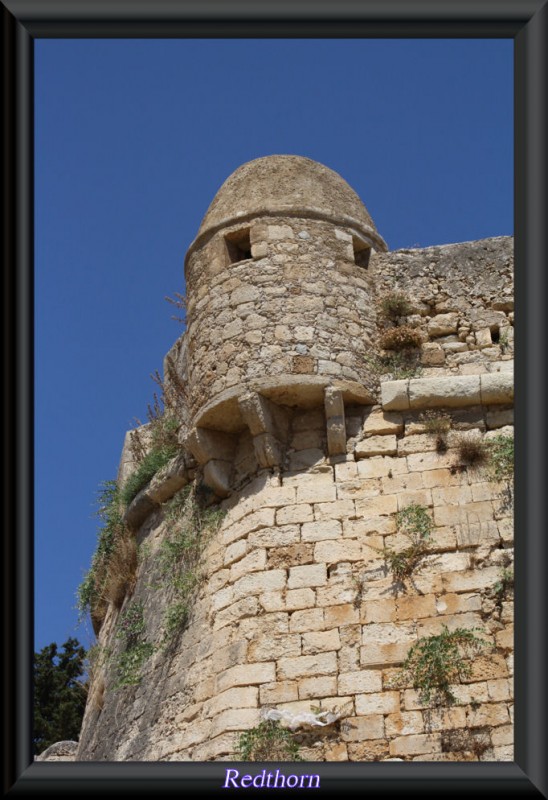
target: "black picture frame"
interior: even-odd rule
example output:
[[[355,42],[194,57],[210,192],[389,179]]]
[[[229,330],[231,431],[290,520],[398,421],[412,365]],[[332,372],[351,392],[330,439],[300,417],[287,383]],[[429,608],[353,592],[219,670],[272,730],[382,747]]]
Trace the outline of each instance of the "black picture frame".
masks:
[[[516,410],[516,634],[515,761],[495,763],[317,763],[313,770],[321,776],[321,792],[327,790],[361,793],[369,797],[388,795],[460,795],[469,790],[500,797],[546,797],[547,708],[546,609],[546,480],[547,474],[545,316],[548,272],[547,199],[548,0],[2,0],[3,77],[4,387],[4,626],[4,792],[11,796],[95,794],[114,791],[134,795],[180,795],[187,791],[207,792],[221,790],[227,765],[222,762],[206,763],[56,763],[32,762],[31,741],[32,720],[33,474],[33,39],[37,38],[167,38],[214,37],[359,38],[513,38],[515,48],[515,259],[517,319]]]

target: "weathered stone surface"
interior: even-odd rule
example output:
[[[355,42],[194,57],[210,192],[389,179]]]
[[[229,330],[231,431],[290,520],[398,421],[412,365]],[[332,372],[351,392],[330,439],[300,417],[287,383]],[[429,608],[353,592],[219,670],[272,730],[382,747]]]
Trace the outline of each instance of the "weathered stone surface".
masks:
[[[453,377],[431,378],[418,378],[409,380],[409,408],[446,407],[455,407],[479,404],[481,400],[480,393],[480,380],[478,376],[457,376]]]
[[[438,314],[431,319],[427,326],[428,334],[433,337],[438,337],[457,332],[459,317],[458,313],[449,313],[447,314]]]
[[[481,392],[481,400],[483,404],[508,403],[513,403],[514,391],[513,373],[494,373],[484,374],[480,376]]]
[[[381,401],[383,410],[405,410],[410,408],[409,393],[408,394],[409,380],[394,380],[381,383]]]
[[[35,761],[74,761],[75,759],[78,746],[77,742],[69,740],[65,740],[55,743],[46,748],[42,753],[35,757]]]

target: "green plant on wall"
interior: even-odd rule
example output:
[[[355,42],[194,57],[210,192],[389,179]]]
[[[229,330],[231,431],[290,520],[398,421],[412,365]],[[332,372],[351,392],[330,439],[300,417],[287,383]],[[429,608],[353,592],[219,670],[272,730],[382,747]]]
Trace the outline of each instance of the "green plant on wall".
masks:
[[[471,675],[471,667],[470,658],[488,645],[486,641],[476,636],[475,629],[458,628],[451,631],[445,626],[440,634],[421,638],[411,647],[400,671],[398,678],[402,681],[411,681],[414,689],[418,690],[421,702],[426,704],[443,705],[451,705],[457,702],[451,687]]]
[[[153,643],[146,640],[146,627],[144,617],[144,608],[142,602],[133,602],[126,609],[119,619],[115,638],[122,641],[122,650],[112,658],[115,678],[114,688],[118,689],[127,686],[139,685],[141,678],[141,674],[143,665],[156,649]]]
[[[199,500],[200,495],[197,486],[193,484],[186,487],[175,495],[165,507],[165,521],[168,532],[160,546],[159,555],[159,564],[163,582],[171,590],[172,600],[164,615],[164,643],[169,643],[181,630],[187,622],[192,600],[200,580],[199,564],[203,548],[210,536],[218,529],[224,514],[219,508],[203,508]]]
[[[412,305],[407,295],[401,292],[393,291],[383,296],[380,301],[379,306],[380,315],[394,324],[398,324],[400,318],[407,316],[412,313]]]
[[[247,761],[301,761],[302,759],[299,754],[299,747],[293,735],[288,729],[281,726],[278,721],[264,720],[259,725],[240,734],[237,743],[237,752],[238,760]]]
[[[452,424],[452,418],[448,413],[433,409],[431,409],[422,413],[419,418],[421,422],[424,426],[425,432],[435,437],[436,445],[436,451],[443,454],[447,449],[447,436]]]
[[[513,592],[514,582],[514,573],[512,568],[503,568],[498,579],[492,587],[492,596],[495,601],[495,605],[499,612],[502,610],[502,602]]]
[[[404,350],[400,352],[396,352],[379,354],[372,353],[365,357],[365,360],[372,373],[379,376],[390,374],[393,380],[405,379],[419,376],[422,370],[420,362],[420,353],[414,350]]]
[[[410,577],[419,565],[428,550],[428,543],[434,525],[426,507],[416,504],[411,504],[395,515],[397,532],[404,535],[410,542],[409,546],[398,551],[385,547],[384,554],[394,579],[399,582],[403,582]]]
[[[122,518],[120,495],[117,482],[113,480],[104,482],[100,486],[97,503],[98,507],[96,514],[103,523],[98,533],[98,540],[91,566],[84,578],[77,591],[77,606],[81,615],[99,605],[105,605],[104,593],[107,576],[109,560],[114,552],[118,541],[127,534]]]
[[[505,435],[499,435],[488,441],[487,447],[490,471],[494,479],[502,481],[513,480],[514,472],[514,437]]]

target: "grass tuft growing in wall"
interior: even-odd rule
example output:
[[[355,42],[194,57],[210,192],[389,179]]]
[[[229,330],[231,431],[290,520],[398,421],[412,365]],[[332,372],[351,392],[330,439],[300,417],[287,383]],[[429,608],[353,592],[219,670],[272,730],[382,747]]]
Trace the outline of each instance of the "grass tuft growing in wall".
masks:
[[[428,549],[428,543],[434,525],[426,507],[416,504],[411,504],[398,512],[395,517],[397,532],[404,535],[410,542],[409,546],[400,551],[396,551],[385,547],[384,554],[394,579],[399,582],[403,582],[411,576],[422,560]]]
[[[292,733],[287,729],[281,726],[278,721],[264,720],[259,725],[240,734],[237,743],[237,750],[238,760],[245,761],[301,761],[302,759],[299,754],[299,747]]]

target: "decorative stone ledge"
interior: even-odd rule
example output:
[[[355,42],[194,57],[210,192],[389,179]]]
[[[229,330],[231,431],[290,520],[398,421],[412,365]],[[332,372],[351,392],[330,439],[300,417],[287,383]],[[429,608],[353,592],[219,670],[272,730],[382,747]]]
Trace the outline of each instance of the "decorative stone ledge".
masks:
[[[462,407],[474,405],[485,405],[513,403],[514,393],[513,372],[487,373],[479,375],[473,375],[387,381],[381,384],[381,402],[383,410],[405,410],[438,407]]]

